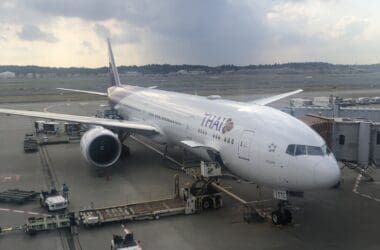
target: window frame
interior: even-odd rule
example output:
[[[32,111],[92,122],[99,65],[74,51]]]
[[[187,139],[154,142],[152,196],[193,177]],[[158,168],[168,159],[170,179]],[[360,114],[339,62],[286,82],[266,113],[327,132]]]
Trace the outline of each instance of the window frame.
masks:
[[[296,146],[294,155],[297,156],[307,155],[307,149],[306,145],[299,145],[297,144]],[[300,148],[303,147],[304,149],[304,153],[298,154],[297,153],[298,148]]]

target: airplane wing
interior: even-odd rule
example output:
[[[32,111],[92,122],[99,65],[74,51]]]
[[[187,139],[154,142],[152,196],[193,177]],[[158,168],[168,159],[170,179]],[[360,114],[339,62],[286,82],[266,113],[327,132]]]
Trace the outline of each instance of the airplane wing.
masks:
[[[18,110],[8,109],[0,109],[0,113],[4,114],[22,116],[38,118],[57,120],[62,121],[75,122],[85,124],[97,125],[112,128],[117,128],[127,130],[132,132],[153,134],[160,133],[158,129],[152,126],[145,124],[141,123],[122,120],[107,119],[105,118],[92,117],[73,115],[56,113],[33,111]]]
[[[108,94],[103,92],[88,91],[84,90],[71,89],[65,88],[57,88],[55,89],[61,90],[73,92],[83,93],[96,95],[107,96],[108,96]]]
[[[248,102],[249,104],[266,105],[268,104],[284,98],[301,92],[303,91],[302,89],[298,89],[298,90],[293,91],[277,95],[260,99],[249,102]]]

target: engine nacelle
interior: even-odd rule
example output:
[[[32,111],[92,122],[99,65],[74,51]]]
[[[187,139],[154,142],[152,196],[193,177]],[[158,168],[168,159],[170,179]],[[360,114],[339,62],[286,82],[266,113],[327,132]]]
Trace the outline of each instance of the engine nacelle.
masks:
[[[102,127],[98,126],[87,131],[82,137],[80,143],[81,150],[82,154],[87,161],[91,164],[97,167],[108,167],[116,163],[120,157],[122,147],[119,139],[117,135],[111,131]]]

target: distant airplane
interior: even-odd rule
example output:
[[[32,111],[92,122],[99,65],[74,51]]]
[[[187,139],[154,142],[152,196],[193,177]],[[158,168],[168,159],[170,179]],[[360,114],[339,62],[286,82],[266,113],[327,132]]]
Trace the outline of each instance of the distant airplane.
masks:
[[[232,172],[261,186],[273,188],[275,198],[279,199],[279,209],[272,213],[272,221],[276,224],[291,222],[292,217],[290,211],[284,208],[287,198],[287,191],[301,192],[314,189],[329,188],[340,182],[340,169],[335,158],[319,135],[301,121],[283,112],[265,105],[302,91],[302,89],[246,103],[224,100],[215,95],[207,97],[191,95],[129,85],[122,85],[115,64],[109,39],[108,44],[111,84],[106,93],[90,91],[59,88],[63,90],[105,96],[109,98],[110,105],[117,110],[123,120],[119,120],[53,113],[6,109],[0,109],[0,113],[57,120],[96,125],[84,134],[80,144],[82,154],[87,161],[96,167],[105,168],[115,164],[121,155],[123,141],[131,134],[140,134],[166,145],[179,145],[207,160],[215,161],[225,166]]]

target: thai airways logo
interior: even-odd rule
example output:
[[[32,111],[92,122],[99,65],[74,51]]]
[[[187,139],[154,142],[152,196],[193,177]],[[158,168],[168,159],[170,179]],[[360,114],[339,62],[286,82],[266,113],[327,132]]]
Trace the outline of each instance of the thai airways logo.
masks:
[[[221,132],[224,134],[232,130],[234,126],[234,124],[232,120],[232,118],[227,118],[211,114],[206,113],[201,123],[202,128],[203,127],[206,127],[210,129],[212,129],[216,131]]]
[[[222,133],[225,134],[227,132],[231,131],[233,128],[234,124],[231,118],[228,118],[226,122],[225,123],[225,124],[222,129]]]

